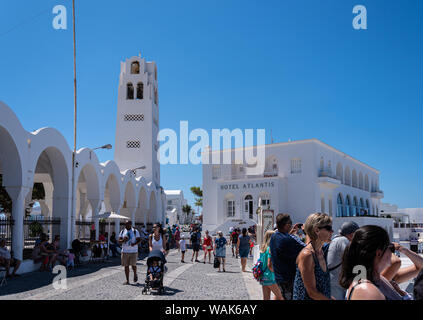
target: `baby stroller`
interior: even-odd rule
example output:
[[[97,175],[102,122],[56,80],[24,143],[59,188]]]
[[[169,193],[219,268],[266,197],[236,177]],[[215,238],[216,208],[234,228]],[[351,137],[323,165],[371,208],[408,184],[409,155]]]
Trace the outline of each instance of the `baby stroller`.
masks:
[[[157,292],[160,296],[165,290],[163,284],[163,275],[165,270],[165,266],[166,260],[163,253],[158,250],[154,250],[149,253],[147,260],[147,270],[144,289],[142,290],[142,294],[151,294],[151,290],[157,290]],[[154,267],[159,267],[161,271],[160,276],[156,279],[151,280],[150,277],[151,273],[150,271],[154,264],[157,266]]]

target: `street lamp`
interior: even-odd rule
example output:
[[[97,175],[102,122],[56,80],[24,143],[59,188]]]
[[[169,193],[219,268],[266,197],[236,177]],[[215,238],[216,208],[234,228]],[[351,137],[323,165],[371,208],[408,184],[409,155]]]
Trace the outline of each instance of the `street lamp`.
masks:
[[[142,170],[146,169],[146,166],[144,165],[133,169],[129,169],[133,172],[134,176],[136,174],[136,170],[141,169]]]
[[[105,145],[104,145],[100,147],[93,148],[92,150],[101,149],[108,149],[108,150],[112,149],[112,145],[111,144],[107,144]]]

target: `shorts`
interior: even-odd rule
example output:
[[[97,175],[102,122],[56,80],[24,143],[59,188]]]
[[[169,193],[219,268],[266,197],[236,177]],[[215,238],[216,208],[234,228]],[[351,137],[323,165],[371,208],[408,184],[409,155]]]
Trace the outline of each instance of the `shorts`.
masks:
[[[136,263],[138,259],[138,253],[122,253],[121,256],[121,265],[124,266],[136,266]]]
[[[181,249],[181,253],[183,253],[184,255],[185,251],[185,250],[182,251]]]
[[[199,251],[200,249],[200,245],[198,244],[193,244],[192,246],[192,250],[195,252]]]
[[[239,249],[239,254],[241,258],[248,258],[249,252],[250,249],[248,248],[241,248],[243,249]]]
[[[237,243],[232,243],[232,248],[236,249],[237,245]]]

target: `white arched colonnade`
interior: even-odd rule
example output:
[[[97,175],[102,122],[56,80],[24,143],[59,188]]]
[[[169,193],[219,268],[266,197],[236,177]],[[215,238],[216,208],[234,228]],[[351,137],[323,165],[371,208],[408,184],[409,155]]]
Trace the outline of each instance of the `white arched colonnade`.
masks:
[[[2,174],[2,183],[12,201],[12,210],[11,215],[14,221],[12,229],[12,248],[17,259],[22,259],[24,243],[23,226],[26,205],[31,199],[34,183],[43,183],[46,195],[41,204],[43,211],[51,217],[60,218],[61,247],[69,247],[75,236],[75,220],[85,220],[89,211],[94,216],[99,212],[103,202],[107,211],[115,211],[135,221],[145,223],[164,222],[165,218],[164,209],[165,195],[161,187],[147,181],[142,177],[136,178],[132,171],[128,170],[121,172],[115,162],[110,160],[104,163],[100,163],[95,153],[90,148],[83,148],[78,150],[75,156],[75,184],[73,214],[71,201],[72,195],[72,151],[61,133],[53,128],[44,128],[31,132],[26,131],[10,107],[0,101],[0,174]]]

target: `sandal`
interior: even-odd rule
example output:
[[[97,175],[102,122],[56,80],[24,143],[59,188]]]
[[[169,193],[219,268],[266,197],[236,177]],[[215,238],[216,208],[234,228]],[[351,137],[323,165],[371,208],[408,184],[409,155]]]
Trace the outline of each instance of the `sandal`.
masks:
[[[125,285],[129,285],[130,284],[129,281],[126,281],[122,284]]]
[[[136,274],[134,277],[134,283],[138,282],[138,277]]]

